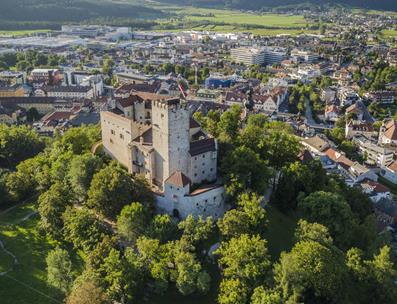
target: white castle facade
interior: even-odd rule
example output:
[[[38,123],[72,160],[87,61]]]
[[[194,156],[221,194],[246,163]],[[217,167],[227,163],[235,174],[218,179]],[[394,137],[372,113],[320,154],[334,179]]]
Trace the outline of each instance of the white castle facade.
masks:
[[[156,206],[159,212],[171,214],[180,218],[184,218],[190,214],[206,217],[211,216],[215,218],[222,216],[224,212],[224,187],[217,183],[217,141],[208,135],[201,129],[199,124],[191,118],[189,110],[184,102],[178,98],[160,100],[146,101],[137,96],[131,96],[123,114],[116,114],[112,112],[101,112],[101,124],[103,145],[105,153],[118,161],[127,168],[130,173],[143,175],[150,183],[156,196]]]

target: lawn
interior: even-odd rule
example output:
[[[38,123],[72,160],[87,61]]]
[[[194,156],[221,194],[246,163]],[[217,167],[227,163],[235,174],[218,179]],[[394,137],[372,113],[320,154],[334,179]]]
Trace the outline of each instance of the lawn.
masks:
[[[18,264],[14,266],[13,270],[5,276],[0,276],[0,302],[14,304],[45,304],[62,303],[61,298],[57,292],[46,284],[46,266],[45,259],[48,252],[53,248],[53,244],[46,239],[46,237],[40,234],[37,228],[38,224],[38,218],[36,214],[24,221],[20,221],[35,210],[35,203],[28,203],[5,213],[0,215],[0,238],[8,250],[14,254],[18,260]],[[0,271],[7,269],[12,265],[12,259],[2,253],[0,255]]]
[[[289,251],[292,247],[294,243],[294,234],[297,223],[297,216],[293,213],[287,214],[287,215],[281,212],[276,208],[269,204],[266,208],[269,222],[268,225],[268,229],[264,237],[268,240],[268,246],[269,252],[271,256],[272,261],[277,261],[282,251]]]

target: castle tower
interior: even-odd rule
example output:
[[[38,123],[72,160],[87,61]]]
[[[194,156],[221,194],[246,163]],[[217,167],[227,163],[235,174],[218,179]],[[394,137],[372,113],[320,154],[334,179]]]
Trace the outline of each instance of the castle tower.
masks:
[[[170,100],[152,101],[152,122],[153,146],[155,153],[154,183],[163,188],[164,181],[176,171],[179,171],[186,175],[188,174],[189,162],[189,150],[190,146],[189,125],[189,121],[190,115],[186,105],[182,103],[180,99],[168,99]]]

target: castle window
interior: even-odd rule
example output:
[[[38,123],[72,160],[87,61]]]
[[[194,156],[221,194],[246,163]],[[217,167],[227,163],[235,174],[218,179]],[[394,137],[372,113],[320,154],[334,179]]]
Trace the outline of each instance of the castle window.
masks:
[[[120,139],[124,139],[124,135],[122,134],[120,134]]]
[[[112,128],[111,130],[111,134],[114,135],[115,135],[115,132]]]
[[[113,144],[113,140],[111,139],[110,138],[110,143]]]
[[[213,168],[210,168],[211,173],[213,170]]]
[[[213,197],[214,201],[216,201],[216,196]]]
[[[197,177],[197,173],[195,173],[194,176]]]
[[[205,158],[205,154],[204,153],[202,157]]]
[[[203,169],[202,174],[205,174],[205,171]]]

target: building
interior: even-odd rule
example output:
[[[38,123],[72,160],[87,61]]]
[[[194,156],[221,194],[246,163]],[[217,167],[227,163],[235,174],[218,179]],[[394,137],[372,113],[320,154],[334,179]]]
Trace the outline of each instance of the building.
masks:
[[[397,125],[396,121],[392,120],[388,120],[383,123],[383,124],[380,129],[379,133],[379,137],[378,141],[380,144],[384,144],[397,145]]]
[[[365,95],[366,98],[374,102],[377,102],[381,104],[393,104],[395,100],[395,98],[396,92],[390,91],[373,91],[366,94]]]
[[[277,47],[268,47],[264,49],[264,63],[267,65],[279,64],[284,60],[287,58],[287,51],[285,48]]]
[[[18,84],[13,84],[15,85],[8,86],[4,86],[0,85],[0,97],[22,97],[26,94],[25,93],[23,86]]]
[[[61,71],[57,69],[33,69],[30,74],[28,78],[29,82],[33,84],[34,88],[42,85],[54,85],[62,82],[63,78],[63,75]]]
[[[226,76],[219,74],[210,74],[210,76],[205,79],[205,88],[209,89],[226,88],[230,87],[234,82],[234,77],[232,76]]]
[[[135,112],[131,119],[111,112],[101,112],[101,125],[104,150],[108,155],[117,160],[127,168],[130,173],[143,175],[151,184],[156,195],[157,202],[156,207],[159,212],[165,212],[184,219],[189,214],[196,216],[212,216],[216,218],[222,216],[224,212],[224,187],[217,183],[217,154],[218,148],[217,141],[206,134],[190,117],[190,112],[186,103],[177,98],[154,101],[151,104],[151,123],[141,123],[136,117],[144,115],[140,106],[133,107]],[[137,99],[137,103],[142,102]]]
[[[397,161],[394,161],[394,162],[390,164],[387,166],[383,166],[380,171],[380,175],[385,178],[389,181],[394,184],[397,184]]]
[[[261,65],[265,63],[265,53],[264,49],[254,48],[249,48],[241,47],[239,48],[231,49],[231,56],[233,60],[237,63],[242,63],[248,66],[251,65],[258,64],[256,65]]]
[[[47,86],[45,87],[38,90],[40,90],[44,91],[46,96],[51,97],[61,98],[84,99],[90,99],[94,97],[94,91],[92,87],[88,86]]]
[[[295,49],[291,51],[291,60],[298,63],[301,62],[312,63],[318,60],[319,56],[318,55],[308,51],[298,50],[300,49]]]
[[[366,163],[372,165],[383,166],[387,166],[393,162],[394,150],[384,147],[382,147],[372,142],[363,136],[353,137],[353,140],[358,146],[361,153],[366,159]]]
[[[17,84],[22,85],[24,82],[24,73],[20,72],[8,71],[1,71],[0,74],[0,82],[3,82],[9,85],[13,85]]]

